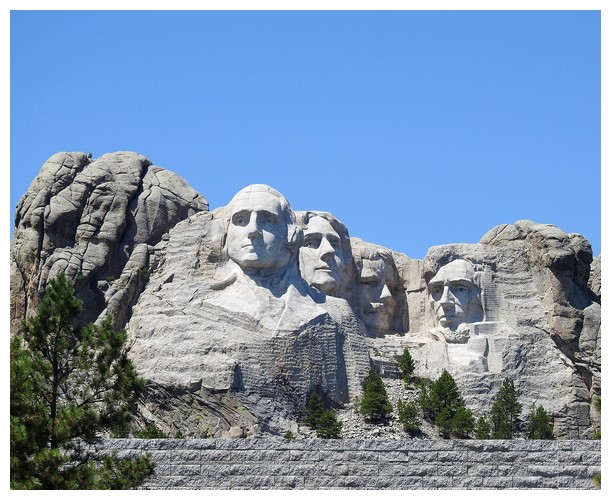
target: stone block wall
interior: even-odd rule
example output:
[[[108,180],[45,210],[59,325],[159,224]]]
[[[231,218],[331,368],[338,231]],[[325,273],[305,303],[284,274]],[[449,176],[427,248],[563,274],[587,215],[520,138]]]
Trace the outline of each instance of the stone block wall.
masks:
[[[365,440],[355,439],[323,440],[319,439],[289,440],[279,438],[227,439],[118,439],[103,441],[102,449],[114,452],[120,457],[136,457],[148,452],[157,465],[154,475],[143,485],[143,489],[446,489],[595,489],[593,478],[601,469],[601,441],[457,440]]]

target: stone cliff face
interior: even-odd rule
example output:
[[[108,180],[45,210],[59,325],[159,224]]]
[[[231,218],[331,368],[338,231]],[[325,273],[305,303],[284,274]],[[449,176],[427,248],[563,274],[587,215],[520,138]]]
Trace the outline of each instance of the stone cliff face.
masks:
[[[17,206],[14,235],[11,244],[11,330],[18,328],[21,320],[34,312],[49,279],[61,272],[75,281],[78,295],[85,303],[83,321],[90,322],[107,313],[113,315],[117,326],[122,327],[127,323],[130,308],[136,300],[146,281],[151,249],[176,223],[197,212],[208,210],[208,202],[177,175],[154,165],[142,155],[128,152],[105,154],[96,160],[83,153],[59,153],[48,159]]]
[[[423,261],[349,236],[346,226],[326,212],[292,212],[285,197],[268,186],[255,185],[242,190],[227,206],[209,212],[206,201],[183,180],[134,153],[114,153],[94,160],[81,153],[60,153],[49,159],[19,204],[11,250],[11,329],[34,311],[49,279],[61,271],[74,279],[87,312],[84,322],[112,314],[118,327],[127,325],[136,366],[149,383],[148,396],[139,409],[141,420],[155,423],[170,435],[235,437],[291,429],[294,433],[308,394],[315,390],[337,408],[349,408],[360,395],[360,383],[371,366],[387,379],[399,376],[395,358],[407,346],[416,362],[416,375],[434,379],[446,368],[454,377],[468,405],[478,416],[487,413],[504,378],[511,377],[519,391],[524,420],[534,402],[553,415],[556,436],[584,438],[600,426],[600,415],[591,407],[592,395],[600,395],[600,257],[594,258],[588,241],[579,234],[566,234],[554,226],[525,221],[493,227],[477,244],[453,244],[431,247]]]

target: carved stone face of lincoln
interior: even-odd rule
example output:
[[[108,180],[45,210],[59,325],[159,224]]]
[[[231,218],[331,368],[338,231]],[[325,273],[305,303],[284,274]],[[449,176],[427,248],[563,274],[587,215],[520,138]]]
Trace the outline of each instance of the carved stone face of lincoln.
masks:
[[[469,321],[473,300],[477,297],[478,288],[474,281],[474,271],[471,263],[462,259],[457,259],[440,268],[435,276],[428,283],[429,300],[437,325],[454,331],[461,324]]]
[[[288,264],[291,257],[291,253],[288,247],[288,205],[282,195],[265,185],[254,185],[241,190],[229,203],[230,218],[227,233],[226,247],[229,258],[235,262],[246,272],[250,270],[273,270],[282,268]]]
[[[330,223],[322,217],[316,216],[309,219],[307,226],[304,230],[304,240],[299,252],[299,264],[301,275],[309,285],[328,295],[335,295],[339,288],[345,263],[343,259],[342,246],[340,236]]]

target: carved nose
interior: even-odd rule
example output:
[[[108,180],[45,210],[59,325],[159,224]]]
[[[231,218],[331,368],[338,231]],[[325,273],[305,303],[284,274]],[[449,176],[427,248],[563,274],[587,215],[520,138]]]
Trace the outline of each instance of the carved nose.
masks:
[[[247,229],[247,234],[249,238],[252,238],[257,237],[261,235],[261,233],[256,221],[255,217],[251,217],[246,229]]]
[[[446,286],[443,288],[443,292],[439,302],[442,304],[452,304],[453,302],[453,297],[450,291],[449,292],[449,287]]]
[[[327,239],[323,238],[319,246],[319,254],[321,259],[325,260],[329,260],[333,255],[335,251],[333,247]]]
[[[387,301],[391,299],[392,299],[392,295],[387,285],[385,284],[380,295],[380,299],[383,301]]]

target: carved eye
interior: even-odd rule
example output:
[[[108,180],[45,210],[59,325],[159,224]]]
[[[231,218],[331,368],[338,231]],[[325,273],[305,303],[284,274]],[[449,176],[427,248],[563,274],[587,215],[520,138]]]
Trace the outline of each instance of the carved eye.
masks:
[[[456,291],[459,293],[465,293],[467,291],[466,287],[462,286],[458,286],[460,287],[457,287]]]
[[[440,295],[442,293],[442,289],[439,287],[435,287],[431,290],[431,294],[436,295]]]
[[[315,249],[319,247],[320,241],[319,239],[315,238],[309,238],[304,242],[303,246],[307,248],[310,248]]]

